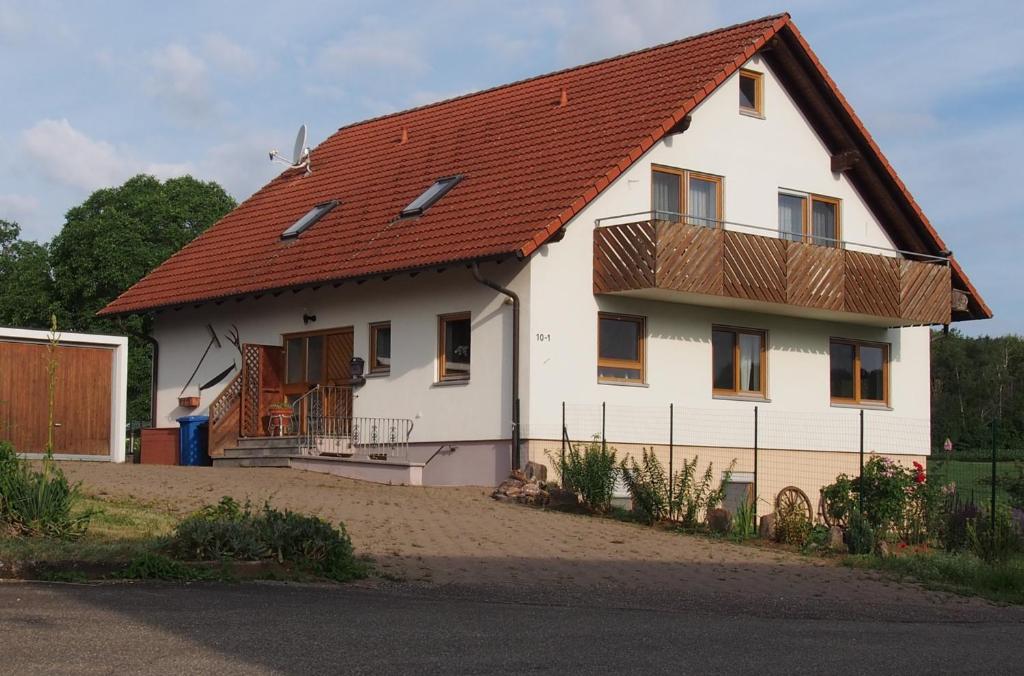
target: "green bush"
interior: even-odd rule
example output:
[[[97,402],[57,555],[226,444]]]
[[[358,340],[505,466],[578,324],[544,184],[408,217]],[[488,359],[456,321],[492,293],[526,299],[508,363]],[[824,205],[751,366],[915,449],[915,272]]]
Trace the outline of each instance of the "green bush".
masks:
[[[755,513],[753,500],[742,500],[738,506],[733,516],[731,531],[731,535],[737,539],[744,539],[754,534],[755,530]]]
[[[954,492],[947,497],[943,514],[944,518],[942,527],[939,534],[939,540],[943,548],[948,552],[958,552],[966,550],[970,545],[968,530],[968,526],[981,515],[981,511],[973,501],[962,502],[958,494]]]
[[[1008,509],[1004,507],[997,507],[994,520],[987,514],[983,514],[976,518],[968,521],[966,527],[968,544],[971,551],[978,557],[986,561],[1005,561],[1011,556],[1021,551],[1021,535],[1016,526]]]
[[[580,503],[590,511],[604,513],[609,510],[618,473],[615,449],[606,447],[596,439],[585,445],[571,445],[565,454],[564,458],[556,455],[552,452],[548,453],[560,478],[564,489],[575,494]]]
[[[791,510],[783,513],[776,513],[775,532],[775,539],[779,542],[803,547],[808,541],[812,532],[812,524],[803,510]]]
[[[630,493],[634,512],[651,524],[670,518],[668,487],[668,478],[654,451],[645,448],[642,452],[642,461],[639,465],[634,458],[630,457],[622,460],[619,468],[624,484]]]
[[[302,515],[286,510],[282,512],[267,504],[258,512],[247,502],[244,506],[225,496],[217,505],[206,507],[181,521],[165,546],[166,551],[178,558],[201,560],[227,559],[252,560],[275,558],[282,563],[288,562],[308,571],[339,581],[365,577],[365,566],[355,558],[350,538],[341,523],[337,528],[317,517]]]
[[[868,520],[857,511],[853,511],[850,515],[846,532],[847,544],[851,554],[860,555],[873,554],[876,543],[876,537],[875,532]]]
[[[71,484],[57,465],[48,456],[43,462],[41,471],[33,470],[28,462],[18,458],[12,446],[6,442],[0,442],[0,525],[15,535],[30,536],[44,536],[62,539],[72,539],[82,536],[87,529],[92,514],[88,512],[72,515],[72,507],[80,492],[80,484]]]
[[[729,480],[735,463],[734,459],[716,489],[712,488],[714,471],[713,463],[709,463],[703,474],[699,479],[696,474],[699,458],[695,456],[692,460],[683,459],[683,467],[673,478],[673,495],[670,507],[673,518],[679,521],[683,528],[690,529],[697,528],[701,523],[706,513],[720,505],[725,498],[725,485]]]

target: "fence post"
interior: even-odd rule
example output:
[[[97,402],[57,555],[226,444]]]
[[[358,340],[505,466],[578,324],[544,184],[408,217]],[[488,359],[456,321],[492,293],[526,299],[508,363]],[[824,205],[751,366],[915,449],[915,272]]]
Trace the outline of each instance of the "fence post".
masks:
[[[753,449],[754,453],[753,490],[753,518],[755,533],[758,532],[758,519],[757,515],[758,505],[758,482],[759,476],[758,471],[759,437],[759,407],[755,405],[754,410],[754,440]]]
[[[561,467],[564,467],[566,450],[566,440],[567,436],[566,421],[566,408],[564,400],[561,405]]]
[[[859,510],[862,516],[864,512],[863,493],[862,483],[863,479],[864,457],[864,434],[865,412],[862,408],[859,413],[859,463],[858,486],[858,492]]]
[[[995,530],[996,518],[996,493],[997,471],[996,465],[997,457],[997,419],[993,418],[992,425],[991,475],[990,516],[990,552],[995,553],[995,538],[996,534]]]
[[[606,451],[606,436],[605,432],[606,428],[606,402],[602,402],[602,412],[601,435],[602,451]]]
[[[674,450],[674,404],[670,402],[669,411],[669,421],[670,425],[669,434],[669,465],[668,484],[669,516],[671,519],[671,507],[673,500],[673,472]]]

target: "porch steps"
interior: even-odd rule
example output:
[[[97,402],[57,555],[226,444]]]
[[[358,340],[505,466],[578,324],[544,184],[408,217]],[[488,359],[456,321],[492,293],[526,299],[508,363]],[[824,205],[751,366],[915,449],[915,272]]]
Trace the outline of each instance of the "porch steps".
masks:
[[[289,467],[291,458],[303,457],[298,448],[296,439],[288,437],[260,437],[258,438],[239,438],[236,447],[225,448],[223,456],[212,458],[214,467]]]

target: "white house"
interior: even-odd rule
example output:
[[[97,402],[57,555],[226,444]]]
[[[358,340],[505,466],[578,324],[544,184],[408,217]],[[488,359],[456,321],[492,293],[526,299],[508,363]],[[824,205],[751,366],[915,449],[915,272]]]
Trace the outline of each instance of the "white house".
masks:
[[[929,327],[992,314],[786,14],[780,15],[345,127],[310,152],[311,172],[288,170],[104,309],[102,314],[155,313],[155,426],[170,427],[181,414],[211,414],[211,451],[221,464],[286,464],[384,481],[436,484],[495,484],[514,463],[545,462],[563,443],[600,434],[626,454],[648,445],[661,454],[735,463],[737,482],[760,473],[759,497],[766,500],[790,483],[811,493],[837,473],[855,468],[860,447],[910,460],[929,453]],[[270,411],[278,399],[290,402],[292,418]]]

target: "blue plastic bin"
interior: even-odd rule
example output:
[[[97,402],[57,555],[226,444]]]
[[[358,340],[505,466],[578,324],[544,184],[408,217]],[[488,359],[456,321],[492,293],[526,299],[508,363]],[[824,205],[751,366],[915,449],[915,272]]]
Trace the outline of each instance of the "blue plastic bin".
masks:
[[[186,416],[176,419],[180,426],[179,443],[179,464],[185,466],[206,466],[212,464],[208,451],[208,416]]]

